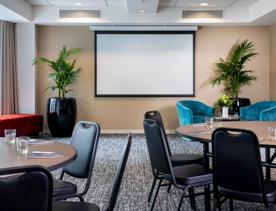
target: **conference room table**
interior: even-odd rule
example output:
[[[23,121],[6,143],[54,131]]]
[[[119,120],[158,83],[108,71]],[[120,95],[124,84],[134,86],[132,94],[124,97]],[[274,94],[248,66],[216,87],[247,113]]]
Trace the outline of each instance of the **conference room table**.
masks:
[[[260,148],[264,148],[265,152],[265,157],[262,163],[265,168],[266,179],[270,180],[271,176],[271,168],[276,168],[276,164],[273,162],[276,157],[276,150],[272,154],[270,149],[276,149],[276,144],[276,140],[271,140],[268,135],[268,127],[276,127],[276,122],[249,121],[227,121],[225,122],[219,122],[211,129],[204,124],[195,124],[184,126],[178,127],[176,130],[176,134],[185,138],[182,140],[197,141],[203,144],[203,151],[204,165],[209,168],[210,162],[209,158],[212,157],[212,152],[210,151],[210,147],[212,136],[212,132],[218,127],[237,128],[241,129],[245,129],[253,131],[258,137],[259,143]],[[206,210],[210,210],[210,205],[206,203],[210,199],[208,195],[205,199],[205,205]],[[245,154],[246,157],[246,151]]]
[[[39,165],[44,167],[51,171],[59,168],[69,163],[74,160],[77,154],[75,149],[70,145],[54,141],[43,141],[42,139],[40,143],[34,143],[29,145],[29,151],[28,155],[22,155],[18,154],[16,148],[16,144],[7,144],[5,138],[0,137],[0,169],[12,167],[20,167],[32,165]],[[42,158],[35,158],[31,156],[32,151],[41,152],[60,153],[64,156],[56,157],[48,157],[46,156]]]

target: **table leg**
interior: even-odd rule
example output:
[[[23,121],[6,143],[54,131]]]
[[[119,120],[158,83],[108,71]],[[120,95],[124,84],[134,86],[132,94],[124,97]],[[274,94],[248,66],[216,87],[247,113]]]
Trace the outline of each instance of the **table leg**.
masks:
[[[209,149],[209,143],[205,142],[204,144],[203,142],[203,158],[204,166],[209,169],[210,168],[209,163],[209,155],[208,157]]]
[[[203,142],[203,154],[204,166],[209,169],[210,168],[209,163],[209,159],[208,155],[209,151],[209,143],[205,142],[204,144]],[[210,194],[210,187],[209,185],[204,188],[205,195],[204,193],[205,198],[204,196],[205,202],[205,211],[210,211],[211,209],[210,203],[211,199]]]
[[[270,149],[271,148],[267,147],[265,149],[265,162],[269,163],[270,159]],[[266,180],[270,180],[271,178],[271,170],[269,166],[266,166],[265,172],[266,174]]]

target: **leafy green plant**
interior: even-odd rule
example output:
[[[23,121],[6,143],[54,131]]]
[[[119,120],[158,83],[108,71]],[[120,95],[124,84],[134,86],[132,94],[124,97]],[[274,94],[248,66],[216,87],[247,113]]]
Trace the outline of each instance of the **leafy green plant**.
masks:
[[[230,107],[232,105],[232,101],[229,96],[225,95],[223,95],[219,97],[217,103],[219,106],[224,107]]]
[[[255,49],[254,44],[246,39],[241,42],[237,42],[232,48],[228,56],[225,60],[220,58],[218,63],[215,63],[215,71],[217,76],[211,81],[212,85],[218,85],[224,82],[224,93],[234,99],[238,98],[238,96],[241,91],[241,87],[247,85],[252,85],[253,81],[257,80],[257,77],[253,74],[253,70],[248,70],[244,67],[251,59],[257,55]]]
[[[81,70],[81,68],[76,68],[76,59],[71,60],[72,57],[77,55],[81,50],[82,49],[78,48],[67,49],[66,45],[64,45],[62,49],[60,51],[56,60],[50,60],[44,57],[40,57],[36,58],[33,60],[33,64],[48,64],[52,71],[51,72],[48,76],[49,81],[51,82],[47,89],[51,89],[53,91],[58,90],[58,97],[60,98],[64,98],[67,93],[74,90],[67,88],[71,85],[75,83],[78,77]]]

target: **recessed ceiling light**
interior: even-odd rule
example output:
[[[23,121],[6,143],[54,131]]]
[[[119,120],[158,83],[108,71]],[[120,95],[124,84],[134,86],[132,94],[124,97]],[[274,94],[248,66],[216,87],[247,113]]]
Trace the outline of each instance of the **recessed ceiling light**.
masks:
[[[77,6],[81,6],[84,5],[80,2],[75,2],[75,5]]]
[[[199,5],[201,6],[206,6],[210,5],[206,2],[204,2]]]
[[[140,10],[140,13],[144,13],[145,11],[144,10]]]

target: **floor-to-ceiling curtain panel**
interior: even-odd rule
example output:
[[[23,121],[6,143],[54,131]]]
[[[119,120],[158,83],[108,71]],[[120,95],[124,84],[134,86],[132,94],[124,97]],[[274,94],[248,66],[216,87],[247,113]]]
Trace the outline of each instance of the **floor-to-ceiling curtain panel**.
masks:
[[[0,78],[0,85],[1,91],[0,89],[1,100],[0,105],[1,103],[1,114],[13,114],[18,112],[18,98],[17,81],[16,58],[16,54],[15,23],[4,21],[0,21]]]

